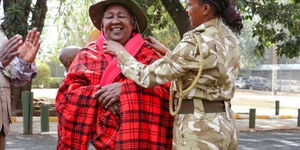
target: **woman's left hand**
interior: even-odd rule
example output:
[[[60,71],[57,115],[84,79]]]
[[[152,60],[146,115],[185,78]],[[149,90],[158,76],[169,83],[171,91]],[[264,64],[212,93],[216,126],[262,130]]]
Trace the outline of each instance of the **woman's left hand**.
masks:
[[[121,92],[122,83],[117,82],[115,83],[114,83],[104,86],[94,94],[93,98],[97,99],[101,107],[103,107],[107,108],[113,104],[119,101],[119,99]]]
[[[104,53],[107,53],[112,55],[115,56],[118,51],[126,51],[126,48],[125,50],[124,46],[117,42],[113,41],[105,41],[103,44]]]

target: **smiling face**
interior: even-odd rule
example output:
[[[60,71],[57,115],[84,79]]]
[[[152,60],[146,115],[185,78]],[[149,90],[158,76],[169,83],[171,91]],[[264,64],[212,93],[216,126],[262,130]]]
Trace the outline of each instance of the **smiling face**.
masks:
[[[124,6],[116,4],[117,5],[112,5],[106,8],[102,21],[102,30],[107,40],[112,40],[120,43],[123,45],[127,44],[125,43],[130,39],[133,29],[134,31],[133,19],[129,12]]]
[[[196,27],[213,18],[215,18],[214,13],[212,10],[212,7],[210,5],[203,3],[202,3],[198,0],[188,0],[187,5],[186,12],[188,13],[190,22],[192,26],[192,27]]]

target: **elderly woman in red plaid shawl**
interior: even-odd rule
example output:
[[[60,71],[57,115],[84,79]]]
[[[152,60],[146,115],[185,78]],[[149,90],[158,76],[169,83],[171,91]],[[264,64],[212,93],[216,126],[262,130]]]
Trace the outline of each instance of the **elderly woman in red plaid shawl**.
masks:
[[[143,64],[150,64],[159,58],[153,48],[147,47],[141,33],[147,28],[147,21],[145,16],[141,9],[131,0],[103,0],[91,6],[89,11],[91,19],[95,25],[101,32],[97,41],[89,44],[80,51],[71,66],[69,71],[58,92],[56,99],[56,106],[58,113],[58,138],[57,149],[87,149],[90,142],[97,149],[160,149],[171,149],[173,119],[170,115],[168,110],[169,86],[168,84],[151,88],[143,88],[139,86],[132,81],[125,78],[121,73],[117,65],[118,62],[116,58],[103,53],[103,42],[107,40],[112,40],[122,43],[130,54]],[[109,103],[117,101],[112,105]]]

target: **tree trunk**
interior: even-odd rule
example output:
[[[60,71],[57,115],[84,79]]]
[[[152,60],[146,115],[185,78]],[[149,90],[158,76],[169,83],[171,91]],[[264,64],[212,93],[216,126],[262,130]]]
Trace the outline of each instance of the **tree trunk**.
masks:
[[[19,34],[23,36],[23,39],[25,39],[27,33],[28,27],[28,19],[30,11],[31,0],[3,0],[3,4],[4,14],[5,12],[4,20],[2,24],[2,29],[8,38],[10,38],[16,34]]]
[[[16,34],[18,34],[22,35],[24,40],[25,40],[27,33],[28,29],[30,29],[33,27],[37,27],[39,31],[43,31],[42,30],[44,26],[44,21],[46,16],[47,8],[47,0],[37,0],[35,7],[33,9],[31,8],[32,0],[3,0],[3,7],[5,14],[3,23],[1,24],[3,32],[5,33],[8,38],[10,38]],[[12,106],[13,114],[15,114],[21,112],[22,108],[21,101],[21,95],[22,91],[31,91],[31,80],[28,84],[22,87],[17,87],[12,85],[11,91],[12,95]],[[28,23],[29,19],[30,13],[32,14],[32,20],[30,20],[30,24]]]
[[[170,15],[172,19],[176,25],[179,32],[181,38],[184,36],[182,35],[191,29],[191,27],[189,22],[189,18],[187,14],[184,9],[179,0],[161,0],[162,3]]]
[[[37,0],[34,10],[32,13],[33,13],[32,21],[32,25],[33,27],[37,27],[40,32],[41,32],[44,26],[44,23],[47,11],[47,0]]]

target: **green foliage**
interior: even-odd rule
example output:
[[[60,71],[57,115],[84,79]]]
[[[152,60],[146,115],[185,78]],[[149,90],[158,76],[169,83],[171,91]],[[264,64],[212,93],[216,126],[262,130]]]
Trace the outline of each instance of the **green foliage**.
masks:
[[[151,34],[147,33],[144,35],[146,36],[150,35],[155,37],[158,40],[164,44],[169,48],[172,49],[176,46],[180,39],[178,31],[172,19],[168,13],[163,6],[160,0],[150,0],[152,1],[146,0],[136,0],[139,4],[144,10],[147,14],[148,24],[148,28],[151,32]]]
[[[52,0],[48,0],[49,8],[49,13],[47,14],[46,27],[47,25],[46,31],[47,33],[52,32],[58,32],[54,39],[50,39],[47,36],[45,40],[51,40],[53,42],[46,41],[48,42],[43,43],[45,48],[41,50],[43,50],[42,57],[37,58],[43,58],[43,61],[49,62],[50,61],[55,63],[60,64],[58,57],[61,49],[62,49],[68,46],[78,46],[82,47],[88,43],[88,38],[90,33],[95,29],[89,17],[88,10],[90,5],[94,4],[96,0],[82,0],[74,2],[75,1],[59,0],[61,1]],[[49,35],[54,35],[50,33]]]
[[[277,49],[277,55],[281,56],[285,56],[291,58],[300,56],[300,35],[299,37],[300,29],[300,3],[295,1],[288,1],[266,0],[252,1],[246,0],[242,0],[237,2],[239,9],[245,13],[244,18],[257,21],[257,23],[253,26],[253,30],[252,37],[258,37],[258,42],[255,52],[257,56],[263,56],[266,49],[271,47],[271,46],[275,45]]]
[[[50,82],[50,68],[46,63],[40,62],[38,62],[36,63],[37,67],[37,76],[33,79],[32,83],[33,87],[48,87]]]
[[[60,35],[59,33],[59,38],[60,44],[59,48],[62,48],[67,46],[74,45],[82,47],[83,45],[87,44],[89,34],[93,31],[91,30],[95,29],[89,17],[88,10],[89,6],[95,3],[95,0],[81,0],[83,1],[78,1],[75,3],[72,1],[65,1],[61,4],[59,12],[59,16],[57,16],[58,28]]]
[[[153,29],[153,33],[154,37],[162,43],[168,48],[171,50],[175,48],[175,46],[179,43],[180,39],[180,37],[177,29],[174,23],[168,23],[166,27],[159,29]],[[169,19],[171,19],[170,17]]]
[[[148,25],[149,29],[161,29],[167,26],[167,24],[173,20],[169,20],[168,16],[166,11],[162,5],[160,1],[161,0],[150,0],[152,1],[146,0],[135,0],[141,5],[139,6],[145,10],[143,11],[147,13]]]
[[[58,77],[51,77],[50,79],[49,88],[59,88],[60,85],[63,79],[64,78]]]
[[[27,19],[24,12],[24,3],[26,3],[26,1],[24,1],[20,4],[16,4],[16,3],[10,5],[12,6],[8,7],[3,19],[4,20],[1,25],[4,32],[8,37],[12,37],[16,34],[24,35],[23,36],[27,34],[28,26]]]
[[[262,64],[265,60],[265,58],[261,57],[256,57],[254,54],[255,46],[256,46],[258,42],[257,38],[254,38],[250,35],[252,34],[252,30],[251,26],[253,26],[254,22],[248,20],[244,22],[244,27],[240,34],[237,35],[238,38],[240,43],[240,64],[242,69],[249,69],[254,68]]]

